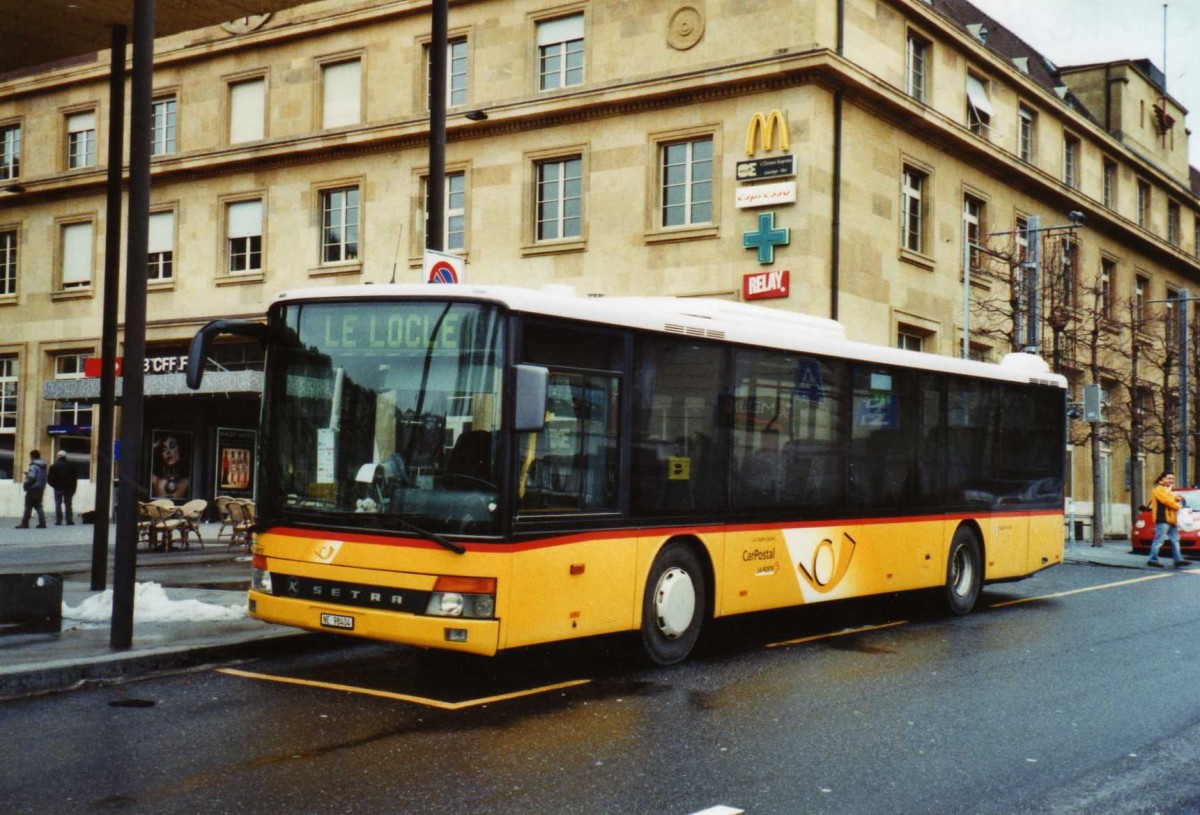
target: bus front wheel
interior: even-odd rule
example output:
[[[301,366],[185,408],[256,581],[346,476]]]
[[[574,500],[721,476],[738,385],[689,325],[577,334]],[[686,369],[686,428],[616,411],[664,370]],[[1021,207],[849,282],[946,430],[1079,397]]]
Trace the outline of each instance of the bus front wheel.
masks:
[[[946,581],[944,586],[946,605],[951,613],[957,615],[965,615],[973,609],[981,590],[983,574],[981,546],[975,533],[967,527],[961,527],[956,532],[951,541],[947,565]]]
[[[660,551],[653,564],[645,587],[641,629],[642,640],[646,654],[654,664],[665,666],[683,661],[692,650],[699,636],[705,613],[707,594],[706,576],[699,558],[693,550],[682,544],[669,544]]]

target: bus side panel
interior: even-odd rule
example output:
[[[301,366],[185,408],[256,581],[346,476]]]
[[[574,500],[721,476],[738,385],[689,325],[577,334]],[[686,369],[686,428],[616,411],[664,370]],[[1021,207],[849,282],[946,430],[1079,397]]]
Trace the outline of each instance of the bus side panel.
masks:
[[[528,549],[511,555],[512,567],[504,619],[505,631],[502,647],[508,648],[631,629],[635,624],[640,587],[634,583],[639,539],[630,538],[603,538]]]
[[[985,530],[985,580],[991,580],[1017,577],[1028,573],[1028,565],[1029,543],[1028,539],[1029,519],[1028,514],[1023,513],[997,513],[981,522],[981,528]]]
[[[916,520],[891,523],[854,523],[735,531],[728,534],[721,599],[725,615],[941,585],[949,538],[942,520]]]
[[[1043,514],[1032,514],[1029,520],[1029,549],[1027,566],[1025,573],[1029,574],[1062,562],[1064,555],[1064,518],[1061,511]]]

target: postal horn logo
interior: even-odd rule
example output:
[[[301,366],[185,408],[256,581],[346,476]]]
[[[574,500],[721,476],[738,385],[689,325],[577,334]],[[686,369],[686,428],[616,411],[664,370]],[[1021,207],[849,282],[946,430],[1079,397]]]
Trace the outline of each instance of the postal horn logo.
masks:
[[[776,132],[778,132],[779,145],[778,149],[785,151],[789,150],[789,135],[787,123],[783,115],[777,110],[772,110],[769,114],[755,113],[748,126],[746,136],[745,152],[749,157],[756,154],[756,141],[764,152],[769,152],[775,149],[774,145]]]
[[[826,537],[812,549],[811,559],[806,563],[804,559],[798,560],[797,565],[800,576],[815,591],[822,594],[830,591],[838,585],[848,570],[857,543],[844,531],[837,545]]]

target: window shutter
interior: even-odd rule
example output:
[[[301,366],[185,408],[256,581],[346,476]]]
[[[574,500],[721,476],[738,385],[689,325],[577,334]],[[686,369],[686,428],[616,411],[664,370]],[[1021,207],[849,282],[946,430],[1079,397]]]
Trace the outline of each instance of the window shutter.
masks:
[[[173,252],[174,224],[174,212],[152,213],[149,218],[149,229],[148,252],[153,253]]]
[[[228,239],[262,236],[262,204],[261,200],[232,203],[228,208]]]
[[[90,284],[92,279],[93,247],[93,225],[89,223],[64,225],[62,234],[63,251],[62,283],[64,287]]]
[[[354,60],[325,66],[323,70],[324,85],[323,92],[323,126],[327,128],[356,124],[361,121],[361,61]]]
[[[584,18],[582,14],[569,16],[540,22],[537,27],[537,45],[541,47],[576,40],[584,39]]]
[[[265,82],[261,80],[254,80],[230,85],[230,143],[236,143],[259,140],[264,137],[265,91]]]

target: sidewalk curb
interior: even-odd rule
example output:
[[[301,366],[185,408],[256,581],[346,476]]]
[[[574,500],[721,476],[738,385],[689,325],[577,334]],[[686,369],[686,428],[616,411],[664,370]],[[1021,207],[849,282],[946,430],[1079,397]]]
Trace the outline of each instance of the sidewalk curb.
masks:
[[[286,655],[300,649],[317,647],[323,639],[319,634],[297,630],[284,630],[254,635],[236,642],[225,642],[196,646],[170,646],[134,652],[116,651],[82,660],[55,660],[0,669],[0,702],[73,689],[85,684],[117,684],[190,669],[208,664],[255,657]]]

